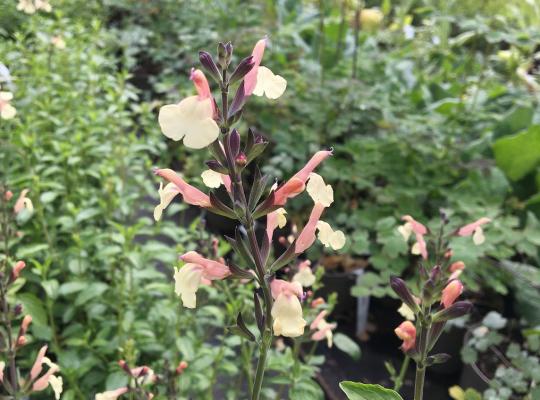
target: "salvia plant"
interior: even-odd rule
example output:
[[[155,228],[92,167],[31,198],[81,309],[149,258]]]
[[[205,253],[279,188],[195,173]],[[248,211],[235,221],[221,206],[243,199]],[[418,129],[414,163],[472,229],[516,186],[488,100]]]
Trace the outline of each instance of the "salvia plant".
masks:
[[[14,259],[11,251],[16,238],[23,234],[17,230],[16,218],[23,218],[33,211],[33,204],[28,195],[29,189],[23,189],[17,197],[3,183],[0,187],[0,237],[2,253],[0,253],[0,312],[1,316],[0,325],[0,353],[2,357],[0,364],[0,381],[3,394],[7,394],[12,399],[18,399],[51,387],[57,400],[59,399],[63,389],[63,379],[58,374],[61,368],[47,357],[47,344],[41,347],[30,370],[22,374],[17,363],[18,353],[29,341],[27,334],[32,321],[31,315],[25,313],[22,305],[16,301],[16,293],[24,284],[24,278],[21,278],[21,273],[26,266],[25,261]],[[14,112],[9,114],[14,117]]]
[[[156,169],[155,174],[169,182],[159,188],[160,203],[154,210],[154,219],[159,220],[164,210],[177,194],[181,194],[184,202],[236,221],[237,225],[234,237],[226,237],[235,254],[229,261],[207,259],[194,250],[180,256],[183,264],[174,274],[176,292],[180,297],[184,307],[195,308],[197,304],[197,291],[200,285],[213,280],[236,279],[254,282],[253,301],[254,319],[258,328],[257,335],[246,324],[247,316],[238,313],[236,325],[229,329],[258,345],[258,360],[251,389],[251,399],[259,399],[270,346],[274,336],[299,337],[304,334],[307,322],[303,317],[301,301],[305,295],[301,282],[310,281],[311,270],[308,264],[304,264],[296,280],[288,281],[275,276],[281,269],[292,263],[314,243],[317,237],[325,246],[340,249],[345,243],[345,235],[340,231],[334,231],[329,224],[321,220],[324,210],[333,203],[333,189],[314,171],[320,163],[332,154],[332,150],[322,150],[313,155],[303,168],[283,184],[271,183],[269,176],[262,175],[256,161],[268,144],[264,136],[250,129],[243,135],[234,127],[240,120],[247,100],[253,95],[276,99],[285,92],[287,81],[261,64],[267,41],[266,37],[255,44],[252,55],[240,61],[234,69],[230,67],[233,51],[232,43],[218,43],[217,59],[207,52],[199,52],[199,59],[205,71],[219,87],[220,101],[215,100],[204,72],[194,68],[190,76],[198,93],[175,104],[164,105],[159,112],[159,124],[164,135],[175,141],[183,140],[184,146],[194,149],[208,148],[212,158],[205,163],[210,168],[201,174],[205,185],[213,189],[207,194],[184,181],[180,175],[170,169]],[[309,220],[280,256],[270,257],[275,229],[286,224],[286,206],[288,201],[305,191],[314,201]],[[335,325],[326,322],[324,312],[310,325],[318,338],[330,336]],[[266,218],[266,228],[261,236],[256,233],[259,220]],[[223,184],[227,197],[219,197],[218,190]],[[236,88],[232,101],[230,94]]]
[[[483,226],[491,221],[488,217],[483,217],[472,223],[449,231],[447,227],[450,222],[445,212],[441,211],[441,221],[439,229],[432,233],[427,227],[409,215],[401,217],[404,223],[397,229],[407,243],[413,237],[412,253],[421,256],[419,268],[419,280],[414,291],[403,279],[393,276],[390,280],[390,286],[403,303],[398,311],[406,319],[395,330],[395,334],[403,341],[401,349],[406,356],[399,374],[393,376],[395,390],[386,389],[378,385],[372,385],[350,382],[342,382],[341,387],[351,399],[356,395],[373,396],[377,394],[386,399],[402,399],[396,391],[400,389],[410,359],[415,360],[416,366],[414,400],[423,400],[426,369],[432,365],[444,363],[449,359],[449,355],[444,353],[433,354],[432,352],[448,321],[461,317],[469,313],[473,306],[469,301],[456,301],[465,289],[459,278],[465,269],[464,262],[452,259],[451,239],[458,236],[470,237],[475,245],[481,245],[485,240]]]

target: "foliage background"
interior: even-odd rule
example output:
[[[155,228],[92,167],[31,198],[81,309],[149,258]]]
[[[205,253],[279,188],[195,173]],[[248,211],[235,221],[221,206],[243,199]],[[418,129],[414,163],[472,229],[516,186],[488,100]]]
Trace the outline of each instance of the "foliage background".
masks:
[[[458,222],[485,215],[494,219],[485,246],[477,247],[463,238],[453,250],[468,265],[465,284],[476,301],[490,308],[492,296],[507,296],[527,327],[540,324],[538,259],[540,243],[540,117],[537,91],[518,75],[521,67],[534,79],[538,73],[539,5],[533,1],[486,0],[477,2],[424,0],[382,1],[217,1],[52,1],[53,12],[28,15],[16,10],[16,1],[0,1],[0,61],[10,69],[18,118],[1,122],[3,179],[18,190],[29,186],[36,213],[18,219],[23,236],[13,245],[19,257],[30,261],[23,289],[17,298],[33,315],[34,352],[40,341],[49,341],[67,379],[65,399],[87,398],[87,394],[118,386],[124,378],[115,363],[120,358],[161,368],[186,358],[192,366],[181,382],[187,392],[210,396],[218,376],[237,376],[236,352],[250,359],[250,351],[243,342],[222,332],[243,305],[232,301],[243,288],[233,286],[227,307],[223,307],[223,290],[208,288],[208,303],[194,315],[181,310],[168,279],[176,253],[210,243],[203,231],[204,222],[179,203],[166,220],[155,226],[149,215],[157,196],[151,166],[173,165],[194,182],[199,182],[203,158],[178,144],[164,141],[155,119],[158,107],[193,92],[187,76],[199,49],[211,50],[217,40],[232,40],[237,55],[248,55],[254,42],[267,33],[271,40],[264,62],[289,81],[286,96],[270,108],[255,100],[240,130],[253,125],[271,140],[272,149],[266,170],[279,179],[292,175],[316,149],[334,147],[335,156],[324,165],[323,173],[336,189],[335,224],[347,231],[350,240],[342,255],[322,258],[327,267],[347,271],[359,265],[367,269],[362,282],[353,289],[353,295],[386,296],[389,275],[404,275],[414,283],[415,262],[396,230],[401,215],[408,214],[436,226],[441,206]],[[355,14],[359,7],[379,7],[385,15],[380,26],[370,29],[365,19],[355,32]],[[66,50],[56,49],[49,40],[59,34],[66,40]],[[318,393],[309,382],[315,368],[307,368],[304,390]],[[284,371],[286,357],[277,359],[275,371]],[[308,215],[307,203],[296,211]],[[232,397],[236,388],[225,387]],[[211,365],[213,379],[206,380]],[[325,256],[314,251],[313,259]]]

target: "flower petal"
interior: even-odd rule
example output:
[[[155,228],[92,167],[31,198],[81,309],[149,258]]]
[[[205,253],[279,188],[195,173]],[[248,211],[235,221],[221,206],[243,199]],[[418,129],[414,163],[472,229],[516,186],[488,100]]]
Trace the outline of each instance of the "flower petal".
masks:
[[[303,334],[306,322],[302,317],[302,306],[297,296],[282,293],[277,298],[273,305],[271,312],[274,321],[273,326],[274,334],[278,336],[280,335],[288,337],[297,337]]]
[[[257,83],[253,91],[253,95],[261,96],[266,95],[267,98],[272,99],[276,99],[280,97],[284,92],[287,86],[287,82],[282,76],[276,75],[268,68],[263,66],[259,66],[257,72]]]
[[[334,199],[333,196],[333,190],[331,185],[326,185],[322,177],[315,173],[309,173],[309,180],[307,184],[306,189],[308,193],[315,203],[319,203],[327,207],[331,205]]]
[[[196,293],[199,287],[203,273],[203,269],[197,264],[188,263],[174,272],[175,287],[175,293],[180,296],[184,307],[189,308],[196,308]]]
[[[202,172],[201,177],[205,185],[210,188],[218,188],[223,182],[221,174],[218,172],[209,169]]]

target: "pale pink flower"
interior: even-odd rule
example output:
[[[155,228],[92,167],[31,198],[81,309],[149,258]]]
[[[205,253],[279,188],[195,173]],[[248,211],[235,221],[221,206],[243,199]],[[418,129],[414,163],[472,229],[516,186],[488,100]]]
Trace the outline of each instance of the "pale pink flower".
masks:
[[[25,267],[26,265],[24,261],[21,260],[17,262],[13,267],[11,275],[12,275],[11,279],[14,281],[15,280],[19,277],[21,272]]]
[[[453,280],[444,288],[442,292],[441,303],[446,308],[450,307],[455,301],[462,293],[464,288],[462,283],[458,280]]]
[[[28,198],[26,196],[29,191],[29,189],[26,189],[22,190],[14,206],[14,212],[17,214],[21,212],[25,208],[29,210],[29,211],[33,211],[33,206],[32,201]]]
[[[284,184],[277,189],[274,194],[274,205],[284,205],[288,198],[292,198],[303,192],[305,189],[305,185],[310,175],[317,166],[328,157],[333,154],[331,150],[329,151],[319,151],[310,159],[306,165]]]
[[[211,207],[210,197],[198,189],[186,183],[180,176],[170,169],[156,169],[155,174],[164,178],[170,182],[164,188],[161,183],[158,191],[160,196],[160,203],[154,210],[154,216],[155,220],[160,220],[163,211],[171,202],[178,193],[182,194],[183,199],[186,203],[202,207]]]
[[[37,378],[37,377],[41,372],[43,368],[42,364],[48,347],[49,346],[45,345],[39,351],[35,361],[31,369],[30,374],[30,381],[32,381]]]
[[[426,227],[422,224],[418,222],[412,217],[410,215],[406,215],[402,217],[402,219],[410,224],[413,232],[420,235],[426,235],[428,231]]]
[[[414,324],[410,321],[403,321],[394,331],[395,333],[403,342],[401,347],[403,351],[408,351],[414,348],[416,339],[416,329]]]
[[[416,233],[415,235],[416,239],[416,243],[412,246],[411,252],[412,254],[421,255],[423,259],[427,260],[428,256],[427,247],[427,245],[422,234]]]
[[[182,360],[183,361],[180,361],[175,371],[177,375],[179,375],[183,373],[186,368],[187,370],[188,364],[186,361]]]
[[[310,215],[308,222],[303,229],[297,239],[295,245],[295,253],[298,254],[302,253],[310,247],[314,242],[316,238],[315,234],[319,220],[325,208],[323,204],[318,203],[314,205],[314,206]]]
[[[301,285],[297,282],[289,282],[275,278],[271,283],[271,290],[272,296],[275,300],[272,307],[271,314],[274,320],[273,325],[274,334],[278,336],[280,335],[288,337],[297,337],[303,334],[306,322],[302,317],[302,307],[299,299],[303,294]]]
[[[452,274],[453,273],[459,270],[464,270],[466,266],[465,265],[463,261],[458,261],[453,263],[452,263],[449,268],[449,270]]]
[[[333,344],[333,335],[332,331],[338,326],[334,323],[331,324],[326,321],[325,318],[327,311],[323,310],[317,316],[310,326],[310,330],[317,330],[311,335],[312,340],[320,341],[326,338],[328,347],[331,348]]]
[[[483,233],[482,225],[489,223],[492,219],[485,217],[483,217],[470,224],[464,226],[458,229],[457,234],[459,236],[473,236],[473,242],[477,245],[482,244],[485,240]]]
[[[267,220],[266,231],[267,237],[270,243],[272,240],[274,231],[277,227],[282,228],[287,224],[286,216],[287,212],[284,208],[280,208],[268,214],[267,215]]]
[[[196,293],[201,284],[206,280],[210,280],[223,279],[230,275],[230,269],[225,265],[216,261],[207,259],[203,257],[195,251],[191,251],[179,257],[187,263],[179,269],[175,271],[174,277],[175,281],[175,293],[181,297],[184,307],[189,308],[196,308]]]
[[[96,400],[115,400],[122,395],[128,392],[128,387],[122,387],[114,390],[96,394],[95,399]]]
[[[288,83],[283,77],[276,75],[268,68],[260,65],[262,60],[267,40],[266,38],[265,38],[258,41],[253,49],[252,56],[253,66],[244,79],[244,92],[246,96],[253,94],[257,96],[266,95],[267,98],[272,99],[278,99],[284,92]]]

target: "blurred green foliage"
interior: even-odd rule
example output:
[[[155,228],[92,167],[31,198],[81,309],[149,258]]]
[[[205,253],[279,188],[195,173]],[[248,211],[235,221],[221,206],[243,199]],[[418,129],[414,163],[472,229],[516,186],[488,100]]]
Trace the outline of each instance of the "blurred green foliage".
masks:
[[[270,109],[254,98],[240,130],[253,125],[271,140],[272,150],[266,170],[281,180],[293,174],[316,150],[333,146],[335,155],[320,170],[335,189],[335,206],[327,218],[348,232],[349,243],[343,252],[370,262],[363,284],[353,288],[354,295],[388,295],[387,282],[392,273],[413,278],[416,262],[396,230],[401,215],[408,214],[437,227],[439,208],[444,208],[457,223],[488,215],[495,220],[486,229],[486,243],[478,248],[467,238],[457,239],[453,253],[467,264],[465,286],[481,295],[518,288],[536,294],[540,283],[537,266],[540,244],[540,114],[537,88],[540,12],[536,1],[476,1],[415,0],[389,1],[320,0],[212,1],[139,0],[53,1],[53,12],[28,15],[16,10],[16,1],[1,0],[0,5],[0,61],[10,69],[18,117],[1,123],[3,177],[15,189],[28,188],[37,210],[30,219],[20,218],[22,237],[13,246],[31,267],[24,272],[26,283],[19,299],[34,317],[32,333],[37,341],[50,341],[66,381],[65,399],[85,399],[97,391],[118,387],[125,379],[115,363],[119,358],[158,369],[187,359],[191,367],[181,378],[181,387],[192,396],[211,396],[213,379],[238,375],[237,352],[250,361],[250,346],[222,331],[245,305],[232,302],[222,309],[223,295],[219,288],[206,288],[207,297],[197,315],[181,311],[170,282],[153,267],[160,262],[169,274],[177,253],[209,240],[196,221],[191,227],[178,228],[178,219],[154,225],[149,216],[156,185],[150,174],[152,165],[173,165],[196,182],[204,168],[202,156],[162,139],[154,114],[159,106],[193,93],[188,70],[197,64],[196,49],[211,50],[217,40],[232,40],[239,55],[248,55],[255,41],[267,34],[271,39],[263,62],[289,81],[286,95]],[[321,398],[320,389],[310,380],[321,361],[316,359],[300,376],[295,398]],[[529,324],[538,323],[538,296],[524,294],[516,299]],[[274,355],[270,368],[278,386],[288,376],[291,354]],[[385,18],[369,30],[361,10],[378,6]],[[50,43],[56,34],[64,38],[67,47],[61,51]],[[308,206],[300,201],[299,209],[307,218]],[[227,398],[235,398],[234,388],[228,386]]]

